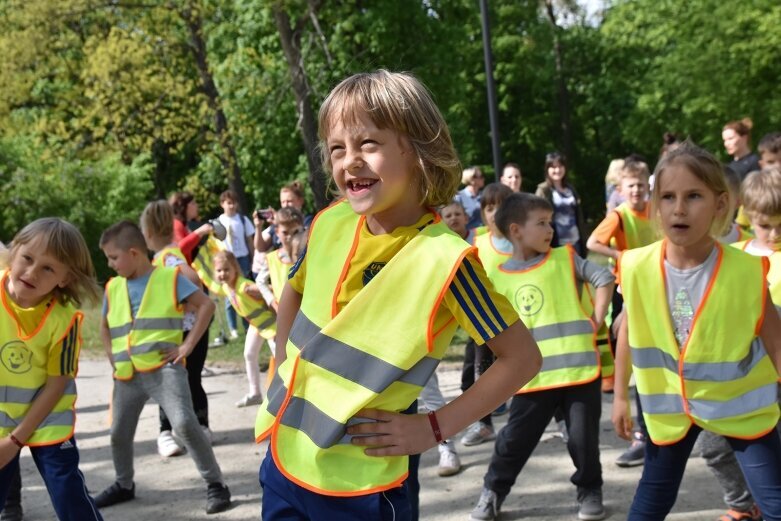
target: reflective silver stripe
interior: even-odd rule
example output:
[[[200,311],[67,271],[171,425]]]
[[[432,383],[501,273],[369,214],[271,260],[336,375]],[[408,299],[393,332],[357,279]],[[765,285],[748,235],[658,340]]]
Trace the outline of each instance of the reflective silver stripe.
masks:
[[[39,424],[38,429],[53,426],[69,426],[73,425],[75,418],[73,411],[69,410],[68,411],[56,412],[52,412]]]
[[[598,358],[597,353],[593,351],[587,352],[569,353],[543,357],[543,363],[540,372],[550,371],[571,368],[596,367]]]
[[[182,330],[183,326],[183,318],[179,317],[170,317],[166,318],[136,318],[132,326],[132,330]]]
[[[698,400],[689,400],[690,410],[693,415],[706,420],[716,420],[724,418],[737,416],[759,410],[777,403],[777,383],[774,382],[748,392],[738,397],[728,401]]]
[[[245,317],[244,318],[249,321],[258,317],[263,313],[266,311],[264,310],[259,308],[254,310]]]
[[[419,361],[399,378],[399,381],[414,385],[424,386],[438,366],[440,362],[438,359],[430,357],[425,357]]]
[[[0,410],[0,428],[13,428],[17,426],[18,422],[7,414],[6,412]]]
[[[280,424],[297,429],[303,432],[318,446],[322,448],[328,448],[342,441],[346,434],[346,425],[335,420],[320,410],[314,405],[306,400],[296,396],[292,396],[280,420]]]
[[[685,379],[695,381],[731,381],[745,377],[767,355],[761,341],[757,338],[753,341],[747,354],[742,360],[735,362],[705,362],[697,363],[684,361],[683,375]],[[678,361],[669,353],[655,347],[638,348],[632,347],[632,363],[636,368],[643,369],[659,368],[666,369],[674,373],[678,374]]]
[[[263,322],[256,328],[260,329],[265,329],[272,326],[275,322],[276,320],[274,316],[272,314],[267,320]]]
[[[594,329],[592,323],[587,320],[580,320],[576,321],[551,324],[534,328],[530,330],[535,340],[539,342],[542,341],[582,334],[594,334]]]
[[[115,363],[116,362],[129,362],[130,360],[130,356],[128,352],[124,350],[117,352],[113,352],[112,355]]]
[[[120,338],[129,334],[132,329],[132,324],[133,323],[129,322],[123,325],[109,328],[110,335],[112,339]]]
[[[42,388],[37,389],[33,389],[11,386],[0,386],[0,403],[6,403],[29,404],[36,398]],[[67,383],[63,392],[63,396],[72,396],[76,394],[76,382],[71,378]]]
[[[320,328],[315,324],[301,311],[299,311],[296,316],[289,335],[289,339],[299,350],[303,346],[313,337],[320,332]]]
[[[282,379],[275,374],[269,386],[267,393],[268,404],[267,405],[267,411],[271,414],[276,416],[283,402],[287,392],[286,388],[282,382]]]
[[[133,346],[131,348],[132,355],[139,355],[156,351],[168,351],[177,348],[178,344],[171,342],[151,342],[149,343],[141,344]]]
[[[722,362],[694,363],[684,362],[684,369],[683,374],[686,379],[696,381],[708,381],[719,382],[736,380],[747,376],[751,370],[767,356],[764,346],[758,337],[752,343],[746,356],[741,360],[737,362]]]
[[[683,401],[680,395],[676,394],[641,394],[640,397],[643,412],[649,414],[669,414],[684,413]]]
[[[673,372],[677,374],[678,370],[678,362],[668,353],[656,347],[647,347],[641,348],[631,347],[632,365],[640,369],[663,368]]]
[[[275,321],[274,315],[270,315],[267,319],[257,326],[255,326],[259,329],[264,329],[271,326]],[[260,316],[267,311],[258,309],[251,313],[245,318],[250,322],[254,319]]]

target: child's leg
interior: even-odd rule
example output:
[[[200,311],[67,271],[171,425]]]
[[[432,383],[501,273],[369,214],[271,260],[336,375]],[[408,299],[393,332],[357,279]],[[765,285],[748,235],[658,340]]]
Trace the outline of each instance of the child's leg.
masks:
[[[74,437],[60,444],[42,447],[31,447],[31,452],[37,467],[46,485],[55,511],[60,520],[95,520],[102,521],[102,517],[88,493],[84,476],[78,468],[79,460],[79,454]]]
[[[132,489],[134,476],[133,457],[134,437],[140,415],[149,396],[142,387],[139,381],[140,374],[136,373],[130,381],[121,381],[115,380],[113,394],[113,409],[111,431],[111,439],[112,457],[116,474],[116,480],[123,489]]]
[[[167,364],[158,370],[150,373],[136,375],[136,378],[141,377],[146,392],[163,407],[174,428],[187,448],[204,480],[209,484],[216,483],[223,483],[221,471],[215,458],[214,453],[206,435],[200,426],[193,410],[191,397],[185,368],[180,365]]]
[[[494,491],[501,498],[506,496],[538,443],[560,400],[561,394],[560,390],[555,389],[515,395],[511,402],[508,423],[499,433],[494,448],[493,455],[484,479],[484,488]]]
[[[205,427],[209,427],[208,414],[208,399],[202,384],[202,372],[208,351],[208,331],[206,331],[197,342],[187,361],[186,367],[188,376],[188,383],[190,388],[194,410],[200,424]],[[163,409],[159,406],[159,414],[160,432],[172,430],[172,426]],[[185,338],[188,333],[189,332],[185,332]]]
[[[20,455],[18,453],[6,466],[0,469],[0,511],[2,511],[5,505],[6,501],[12,493],[12,485],[18,480],[20,481],[19,459]]]
[[[650,438],[646,441],[645,458],[643,472],[629,512],[628,521],[656,521],[663,520],[671,510],[676,500],[679,487],[692,449],[701,429],[693,424],[686,436],[676,443],[664,446],[655,445]]]
[[[224,304],[229,330],[229,334],[237,330],[237,317],[236,313],[231,304],[230,300],[226,297],[224,300]]]
[[[259,336],[258,331],[254,326],[250,326],[245,339],[244,353],[245,367],[248,380],[248,394],[251,396],[257,396],[261,395],[260,384],[259,353],[263,343],[263,338]]]
[[[778,432],[774,429],[763,437],[753,440],[743,440],[732,438],[726,438],[733,450],[743,472],[752,494],[763,516],[766,521],[781,521],[781,443]]]
[[[263,461],[259,473],[259,480],[263,490],[262,499],[262,520],[267,521],[274,520],[297,521],[331,521],[337,519],[341,521],[411,521],[410,506],[405,487],[399,487],[384,492],[354,497],[332,497],[315,493],[301,487],[287,479],[277,468],[269,451]]]
[[[600,490],[603,483],[599,447],[599,436],[601,409],[601,383],[599,379],[589,383],[562,389],[565,393],[562,406],[569,435],[567,447],[577,471],[571,476],[571,481],[578,489],[579,494],[589,490]]]
[[[729,508],[742,512],[748,512],[754,505],[754,501],[734,453],[728,442],[724,437],[709,431],[702,431],[699,441],[703,457],[719,483],[724,493],[724,501]]]

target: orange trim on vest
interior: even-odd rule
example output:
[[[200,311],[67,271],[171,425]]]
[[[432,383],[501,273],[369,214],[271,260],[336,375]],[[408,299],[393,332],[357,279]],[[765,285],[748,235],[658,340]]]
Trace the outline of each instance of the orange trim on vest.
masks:
[[[357,248],[361,229],[366,220],[365,216],[361,215],[358,221],[354,235],[353,242],[349,251],[343,268],[336,285],[332,300],[331,318],[334,318],[338,313],[338,307],[337,302],[340,291],[349,271],[349,266]]]
[[[25,336],[21,326],[15,313],[10,308],[6,299],[10,298],[7,293],[6,286],[6,282],[10,274],[10,270],[7,270],[0,282],[2,285],[2,291],[0,291],[0,295],[2,296],[2,304],[11,319],[13,320],[17,327],[17,336],[22,340],[28,340],[34,337],[43,327],[50,314],[54,308],[59,303],[55,297],[51,297],[52,304],[47,307],[38,326],[32,332]]]

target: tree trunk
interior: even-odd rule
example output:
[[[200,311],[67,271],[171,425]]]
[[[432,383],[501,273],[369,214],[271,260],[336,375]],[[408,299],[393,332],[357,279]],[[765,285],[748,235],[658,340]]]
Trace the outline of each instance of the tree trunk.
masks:
[[[568,160],[573,160],[573,145],[572,130],[570,112],[570,96],[568,91],[566,79],[564,71],[564,50],[560,38],[561,27],[557,24],[556,17],[552,0],[545,0],[545,8],[548,19],[552,27],[553,41],[557,87],[557,92],[560,120],[560,126],[562,134],[562,151]]]
[[[229,188],[237,194],[240,207],[244,213],[248,213],[252,210],[247,205],[245,189],[235,149],[232,145],[227,118],[221,104],[219,93],[209,67],[206,47],[202,31],[202,21],[200,13],[190,5],[179,13],[186,24],[190,35],[190,46],[201,80],[201,88],[207,98],[207,102],[214,115],[215,132],[221,152],[218,157],[227,176]]]
[[[323,168],[318,148],[317,123],[315,112],[312,107],[312,95],[304,68],[300,49],[301,33],[303,26],[310,14],[317,8],[318,2],[310,2],[309,13],[297,21],[295,27],[291,27],[290,17],[278,1],[273,6],[273,12],[283,51],[289,67],[296,103],[297,112],[301,125],[301,135],[305,150],[309,172],[308,182],[313,193],[315,207],[318,212],[327,206],[331,198],[327,189],[326,174]]]

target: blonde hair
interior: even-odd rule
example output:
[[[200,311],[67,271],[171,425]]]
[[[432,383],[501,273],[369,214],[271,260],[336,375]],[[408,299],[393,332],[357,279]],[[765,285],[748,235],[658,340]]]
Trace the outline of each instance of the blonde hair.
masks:
[[[611,186],[615,186],[619,183],[620,179],[620,172],[624,165],[624,159],[614,159],[610,162],[605,178],[605,183]]]
[[[680,146],[670,152],[658,163],[654,172],[655,180],[651,196],[651,208],[652,214],[658,217],[661,194],[662,178],[666,175],[669,168],[673,166],[681,166],[705,184],[717,197],[723,194],[728,194],[728,210],[721,216],[714,218],[710,230],[711,236],[718,237],[731,220],[733,215],[732,204],[726,180],[722,169],[722,165],[712,154],[688,141],[683,141]]]
[[[83,237],[77,228],[68,222],[58,218],[42,218],[34,221],[23,228],[13,239],[10,250],[10,261],[14,258],[20,246],[39,241],[45,252],[67,267],[68,271],[68,277],[66,287],[55,287],[53,294],[62,305],[72,303],[80,307],[84,301],[94,304],[100,299],[101,291],[95,280],[95,272],[88,247]]]
[[[618,174],[618,180],[620,181],[626,178],[643,178],[647,181],[650,177],[649,168],[645,162],[637,160],[625,160]]]
[[[242,276],[242,271],[240,266],[235,255],[231,252],[226,250],[220,250],[213,255],[212,259],[214,266],[219,259],[226,262],[230,265],[234,272],[236,276],[236,280]]]
[[[339,122],[345,125],[355,124],[361,115],[366,115],[379,129],[391,129],[409,140],[417,159],[416,169],[419,174],[420,203],[425,206],[434,207],[449,202],[456,192],[459,184],[461,167],[446,123],[426,87],[415,77],[408,73],[396,73],[381,69],[374,72],[353,75],[339,83],[331,92],[321,106],[318,119],[318,129],[322,162],[326,171],[332,174],[332,167],[326,142],[332,127]]]
[[[160,199],[147,204],[140,217],[140,226],[143,233],[148,236],[152,236],[169,242],[173,239],[174,229],[173,231],[174,212],[172,207],[166,200]]]
[[[461,178],[461,184],[467,185],[473,181],[474,177],[478,174],[485,176],[479,166],[473,166],[467,168],[463,170]]]
[[[758,214],[774,217],[781,216],[781,170],[775,167],[772,167],[750,173],[742,183],[741,193],[744,211],[752,217]]]

